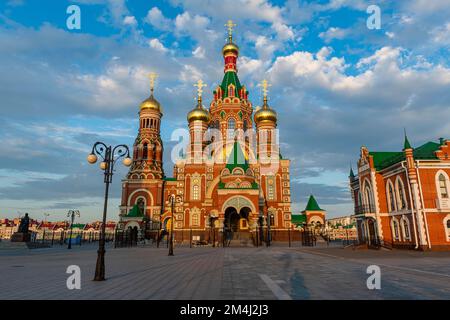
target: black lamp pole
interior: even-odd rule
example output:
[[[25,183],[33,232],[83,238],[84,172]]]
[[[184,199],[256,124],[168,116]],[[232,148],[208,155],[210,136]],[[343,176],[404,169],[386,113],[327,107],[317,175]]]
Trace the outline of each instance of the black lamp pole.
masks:
[[[72,247],[72,241],[73,225],[75,217],[76,216],[80,217],[80,213],[79,210],[69,210],[67,216],[71,218],[70,233],[69,238],[68,249],[71,249]]]
[[[168,256],[174,256],[173,249],[173,233],[174,215],[174,211],[175,195],[172,195],[171,198],[171,216],[170,231],[170,235],[169,252]]]
[[[109,186],[112,181],[112,178],[114,170],[114,166],[117,160],[124,157],[123,164],[128,167],[132,164],[132,160],[129,156],[129,148],[125,145],[119,145],[114,147],[105,145],[103,142],[96,142],[93,147],[91,153],[87,158],[89,163],[92,164],[96,163],[99,155],[103,161],[101,162],[100,167],[104,172],[105,193],[104,200],[104,206],[102,224],[99,242],[99,246],[94,281],[101,281],[105,280],[105,266],[104,262],[105,250],[105,235],[106,227],[107,207],[109,191]]]

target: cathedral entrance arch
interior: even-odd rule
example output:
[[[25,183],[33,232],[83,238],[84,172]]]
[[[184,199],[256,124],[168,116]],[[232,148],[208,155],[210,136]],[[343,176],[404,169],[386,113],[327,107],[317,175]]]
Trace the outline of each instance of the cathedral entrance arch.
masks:
[[[251,212],[254,212],[254,206],[252,202],[248,199],[244,197],[240,196],[236,196],[229,199],[225,202],[223,206],[224,218],[224,223],[225,229],[231,232],[248,231],[250,225],[249,221]]]

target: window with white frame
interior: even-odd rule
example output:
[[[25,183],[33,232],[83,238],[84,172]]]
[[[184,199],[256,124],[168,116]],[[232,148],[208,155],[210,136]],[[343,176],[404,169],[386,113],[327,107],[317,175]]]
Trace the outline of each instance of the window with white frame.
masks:
[[[227,135],[229,139],[233,138],[236,125],[236,122],[234,118],[229,118],[228,123],[227,131]]]
[[[200,194],[199,189],[200,189],[199,185],[193,185],[193,189],[191,190],[193,190],[192,199],[195,200],[199,200],[200,196]]]
[[[393,235],[395,240],[399,240],[400,236],[399,235],[399,228],[397,220],[394,218],[393,220],[392,218],[392,223]]]
[[[444,174],[440,173],[438,179],[438,186],[439,190],[440,198],[445,199],[449,198],[449,196],[447,184],[446,177],[445,178]]]
[[[399,177],[396,182],[397,203],[397,208],[398,210],[402,210],[407,209],[406,201],[406,197],[405,190],[403,183]]]
[[[401,222],[402,224],[402,226],[403,236],[405,240],[410,240],[410,231],[409,220],[406,218],[402,218]]]
[[[193,213],[192,216],[192,226],[199,226],[200,224],[200,215],[197,213]]]
[[[396,211],[395,197],[393,185],[391,181],[389,180],[387,184],[388,185],[387,189],[388,193],[388,207],[390,212],[392,212]]]
[[[450,241],[450,215],[448,215],[447,218],[444,219],[444,223],[445,233],[447,236],[447,241]]]
[[[267,199],[270,200],[275,200],[275,180],[273,176],[269,176],[265,179],[267,179]]]

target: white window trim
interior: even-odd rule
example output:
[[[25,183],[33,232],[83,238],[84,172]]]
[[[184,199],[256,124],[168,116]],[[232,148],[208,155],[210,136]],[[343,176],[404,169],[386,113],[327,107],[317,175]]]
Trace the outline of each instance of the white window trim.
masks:
[[[394,185],[390,179],[388,179],[386,185],[386,193],[388,209],[388,212],[393,212],[397,211],[397,204],[395,200],[396,200],[396,196],[395,189]],[[394,210],[392,210],[391,205],[392,205],[391,200],[390,192],[390,187],[391,187],[393,192],[393,196],[394,204],[393,202]]]
[[[445,171],[441,170],[440,170],[436,173],[435,178],[435,180],[437,191],[438,198],[441,203],[442,199],[450,199],[450,179],[448,175]],[[445,177],[445,181],[447,193],[449,196],[449,198],[442,198],[441,192],[440,189],[440,184],[439,179],[440,175],[442,175]]]
[[[408,210],[408,202],[406,196],[405,187],[403,182],[399,175],[397,176],[395,184],[395,193],[397,205],[396,204],[397,211],[404,211]],[[403,198],[405,205],[405,206],[403,209],[402,206],[400,195],[400,192],[402,192]]]
[[[392,236],[394,240],[401,241],[401,232],[399,226],[400,228],[398,221],[394,216],[391,220]],[[397,228],[395,228],[395,225],[394,220],[397,224]],[[394,231],[397,231],[398,237],[396,237],[396,232]]]
[[[446,216],[443,220],[443,224],[446,236],[446,241],[449,242],[450,242],[450,228],[447,228],[447,221],[449,221],[450,219],[450,214]]]
[[[410,241],[411,239],[411,230],[410,226],[409,219],[403,216],[402,217],[400,220],[401,227],[400,225],[400,227],[402,232],[402,236],[404,240],[406,240]],[[406,222],[408,230],[408,232],[409,236],[407,238],[406,234],[404,222]]]

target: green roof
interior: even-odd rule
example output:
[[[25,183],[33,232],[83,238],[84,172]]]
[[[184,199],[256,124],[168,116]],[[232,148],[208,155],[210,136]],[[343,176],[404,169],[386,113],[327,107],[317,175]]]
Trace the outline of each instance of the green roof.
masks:
[[[227,71],[224,75],[224,77],[221,86],[223,93],[223,98],[228,97],[228,86],[232,83],[235,87],[235,95],[240,97],[239,95],[242,87],[236,72],[234,71]]]
[[[405,132],[405,137],[404,146],[403,150],[410,149],[412,149],[411,145],[406,135],[406,134]]]
[[[165,176],[164,181],[176,181],[176,178],[172,177],[166,177]]]
[[[313,195],[310,195],[310,197],[308,201],[307,205],[305,209],[305,211],[326,211],[322,209],[321,209],[318,204]]]
[[[76,229],[84,229],[86,225],[87,224],[73,224],[72,227]]]
[[[232,152],[231,152],[226,165],[226,168],[230,170],[231,173],[234,168],[238,167],[242,168],[245,172],[249,167],[247,159],[246,159],[244,154],[240,145],[237,141],[235,141],[233,147]]]
[[[355,178],[355,177],[352,167],[350,167],[350,172],[349,177],[351,178]]]
[[[395,164],[405,160],[405,152],[370,152],[369,154],[373,157],[374,165],[377,170],[381,170]],[[439,150],[440,144],[433,142],[428,142],[423,145],[413,150],[413,154],[414,158],[418,160],[430,160],[437,159],[435,151]],[[410,143],[405,139],[405,146]]]
[[[139,208],[137,204],[135,204],[131,210],[130,210],[126,216],[129,217],[143,217],[144,215]]]
[[[302,214],[301,215],[295,214],[297,215],[292,214],[294,215],[291,215],[291,223],[293,223],[295,225],[303,225],[303,223],[306,223],[306,215]]]

